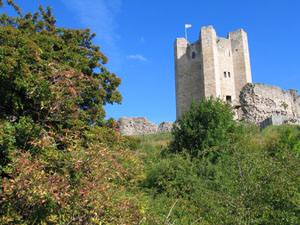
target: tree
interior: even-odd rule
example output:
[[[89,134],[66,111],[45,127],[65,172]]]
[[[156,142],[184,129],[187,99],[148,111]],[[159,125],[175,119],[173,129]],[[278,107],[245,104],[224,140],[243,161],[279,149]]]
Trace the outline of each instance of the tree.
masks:
[[[45,12],[44,7],[39,7],[39,12],[23,14],[19,7],[11,0],[6,0],[7,4],[13,6],[18,13],[18,17],[11,17],[2,12],[0,16],[0,155],[1,160],[0,171],[1,176],[0,189],[0,224],[118,224],[139,224],[140,217],[135,196],[126,191],[139,176],[138,160],[133,158],[133,152],[128,149],[134,141],[121,136],[112,121],[104,121],[105,113],[103,105],[121,102],[121,95],[116,89],[122,81],[103,67],[108,60],[92,42],[94,35],[89,30],[57,28],[49,6]]]
[[[212,98],[206,99],[202,99],[198,104],[192,103],[190,110],[184,113],[181,118],[178,119],[173,127],[172,132],[174,139],[170,146],[170,152],[177,153],[186,150],[193,157],[197,157],[202,155],[204,150],[207,150],[214,146],[220,146],[221,143],[228,143],[230,140],[230,135],[236,130],[236,123],[233,119],[233,113],[229,104],[217,99],[216,100]]]
[[[117,89],[121,81],[116,75],[107,71],[103,65],[107,62],[107,58],[100,51],[100,47],[93,45],[92,40],[95,34],[91,34],[89,29],[82,30],[59,28],[55,26],[56,21],[49,6],[46,11],[41,5],[38,11],[33,14],[29,13],[23,15],[20,9],[13,1],[9,0],[7,4],[13,6],[18,13],[18,17],[10,17],[3,12],[0,17],[0,69],[0,120],[9,121],[20,125],[14,129],[16,139],[15,144],[21,148],[29,149],[28,142],[35,132],[39,133],[41,127],[51,127],[51,129],[70,128],[74,125],[80,126],[88,123],[101,124],[105,115],[103,105],[108,103],[121,102],[121,96]],[[1,153],[5,159],[6,150],[2,148]],[[1,0],[0,5],[4,5]]]
[[[91,43],[96,34],[91,34],[89,30],[59,28],[55,26],[56,21],[49,6],[45,12],[43,7],[39,6],[39,11],[33,14],[29,13],[23,15],[19,8],[12,0],[6,2],[15,8],[18,13],[19,17],[10,17],[3,12],[0,17],[1,28],[0,33],[1,42],[0,57],[0,99],[2,103],[0,107],[0,115],[3,120],[8,117],[18,119],[23,116],[28,116],[35,121],[57,121],[66,123],[74,116],[91,123],[101,122],[105,114],[103,106],[108,103],[121,102],[121,96],[117,89],[121,81],[116,75],[106,70],[103,64],[107,63],[107,58],[100,52],[100,48]]]

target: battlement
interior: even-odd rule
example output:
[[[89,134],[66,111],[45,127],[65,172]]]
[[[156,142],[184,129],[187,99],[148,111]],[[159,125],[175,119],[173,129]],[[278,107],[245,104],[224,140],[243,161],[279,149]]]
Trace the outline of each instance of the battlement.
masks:
[[[240,92],[243,86],[248,82],[252,82],[250,64],[247,35],[245,31],[242,29],[228,33],[227,38],[218,37],[215,30],[212,26],[201,27],[198,41],[190,44],[183,38],[177,38],[174,45],[175,59],[176,100],[177,119],[190,107],[192,101],[198,101],[204,97],[214,96],[230,102],[238,102]]]

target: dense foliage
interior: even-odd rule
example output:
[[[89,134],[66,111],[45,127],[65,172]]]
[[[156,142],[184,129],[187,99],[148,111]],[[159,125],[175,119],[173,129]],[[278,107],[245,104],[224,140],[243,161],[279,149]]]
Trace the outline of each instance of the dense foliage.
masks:
[[[146,178],[143,183],[144,190],[150,197],[151,210],[156,217],[155,225],[166,221],[166,215],[170,215],[168,219],[169,224],[295,224],[299,224],[300,219],[299,194],[300,186],[299,181],[300,173],[298,169],[300,162],[299,154],[300,136],[300,127],[284,126],[276,128],[272,127],[261,133],[254,127],[248,125],[238,140],[226,147],[218,159],[212,163],[209,157],[195,158],[191,159],[187,154],[165,154],[164,150],[157,148],[155,153],[161,158],[151,156],[152,160],[146,168]]]
[[[30,143],[32,147],[32,153],[21,151],[12,151],[9,155],[11,162],[3,169],[10,178],[3,178],[1,182],[1,224],[41,224],[59,224],[63,223],[82,224],[98,224],[102,222],[115,224],[120,223],[136,224],[140,220],[141,214],[138,210],[136,198],[130,191],[135,183],[139,178],[140,165],[134,156],[133,152],[129,150],[127,140],[121,137],[119,133],[111,129],[98,127],[96,126],[77,131],[65,130],[67,134],[59,138],[67,146],[59,150],[55,140],[56,134],[52,132],[44,133],[42,138],[35,137]],[[102,139],[103,137],[108,138],[111,144]]]
[[[49,6],[46,12],[41,6],[40,13],[36,12],[33,16],[30,12],[23,16],[17,7],[12,3],[18,9],[19,17],[9,17],[3,12],[0,17],[1,31],[1,47],[0,51],[1,59],[1,84],[0,95],[2,104],[0,110],[2,119],[9,117],[19,118],[23,116],[29,116],[35,121],[40,121],[55,120],[55,122],[65,123],[73,117],[93,123],[98,122],[105,116],[103,105],[107,103],[120,102],[122,98],[116,89],[120,83],[120,79],[106,70],[103,66],[108,60],[99,50],[98,46],[93,45],[91,41],[95,34],[90,34],[90,29],[80,30],[61,28],[55,26],[56,21],[51,13],[51,9]],[[78,108],[82,110],[78,114]]]
[[[4,13],[0,15],[0,154],[0,171],[1,175],[0,192],[0,224],[81,224],[118,223],[137,224],[142,214],[138,210],[137,196],[131,193],[132,186],[139,178],[140,165],[130,148],[138,146],[134,140],[123,137],[116,131],[114,120],[104,121],[105,113],[103,105],[121,101],[121,96],[116,89],[120,83],[120,79],[102,67],[108,60],[92,42],[94,35],[88,29],[82,30],[57,28],[49,6],[46,11],[41,6],[38,12],[23,14],[17,5],[12,0],[7,0],[7,4],[15,8],[18,17],[11,17]]]
[[[1,101],[0,110],[0,119],[20,125],[14,130],[16,138],[15,143],[18,148],[30,149],[29,144],[29,134],[40,132],[39,126],[50,129],[69,128],[80,123],[96,123],[101,124],[105,115],[103,107],[106,103],[121,102],[121,96],[116,89],[120,83],[120,79],[105,69],[102,64],[106,63],[107,59],[91,41],[95,34],[90,34],[89,29],[81,30],[59,28],[55,27],[55,20],[50,7],[45,11],[42,6],[33,16],[30,12],[23,16],[21,10],[11,1],[6,1],[15,8],[19,15],[18,17],[10,17],[3,12],[0,17],[1,28],[0,33],[1,44],[0,53],[0,97]]]
[[[209,157],[194,157],[191,151],[175,152],[170,152],[168,148],[164,150],[158,148],[155,153],[161,157],[152,157],[153,159],[146,168],[146,178],[143,183],[143,187],[151,197],[151,205],[155,215],[159,218],[165,218],[168,214],[168,224],[177,224],[300,224],[300,198],[299,194],[300,188],[299,178],[300,174],[298,168],[300,164],[300,127],[292,126],[270,127],[261,133],[255,126],[249,125],[237,127],[238,133],[228,137],[230,141],[222,142],[214,146],[212,152],[218,151],[218,157],[213,160]],[[166,221],[166,219],[158,220],[156,221]]]
[[[182,117],[177,120],[172,132],[174,139],[171,145],[170,151],[174,153],[179,153],[185,150],[193,157],[197,157],[202,156],[204,151],[212,147],[231,142],[230,141],[230,137],[237,129],[236,123],[233,119],[233,113],[230,105],[218,99],[214,100],[212,97],[208,99],[203,99],[198,103],[192,103],[190,110],[182,114]]]

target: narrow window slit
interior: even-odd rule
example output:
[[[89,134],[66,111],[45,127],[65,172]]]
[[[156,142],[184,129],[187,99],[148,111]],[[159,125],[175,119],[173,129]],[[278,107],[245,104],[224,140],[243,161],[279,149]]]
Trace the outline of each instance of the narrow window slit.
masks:
[[[231,96],[226,96],[226,100],[227,102],[231,102],[232,100],[231,101]]]

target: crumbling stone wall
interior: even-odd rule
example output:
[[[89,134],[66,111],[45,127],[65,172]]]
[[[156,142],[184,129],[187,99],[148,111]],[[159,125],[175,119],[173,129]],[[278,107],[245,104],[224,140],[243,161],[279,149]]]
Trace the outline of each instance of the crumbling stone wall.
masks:
[[[123,117],[118,120],[118,128],[121,133],[125,135],[131,135],[146,134],[155,133],[170,132],[172,128],[173,124],[172,122],[163,122],[159,125],[156,124],[149,121],[144,117]]]
[[[296,124],[300,124],[300,97],[297,91],[290,89],[289,91],[285,91],[276,86],[254,83],[249,83],[245,85],[240,93],[240,108],[242,112],[238,119],[242,118],[243,120],[260,125],[260,123],[263,128],[271,124],[276,125],[285,123]],[[125,135],[148,134],[152,133],[169,132],[171,131],[173,124],[172,122],[164,122],[159,125],[153,123],[149,121],[144,117],[123,117],[118,120],[118,128],[121,133]]]
[[[248,122],[259,124],[265,120],[273,115],[282,116],[282,118],[300,118],[300,97],[297,91],[290,89],[289,91],[285,91],[276,86],[272,86],[263,84],[253,83],[247,83],[243,88],[240,94],[240,102],[243,113],[243,119]]]

